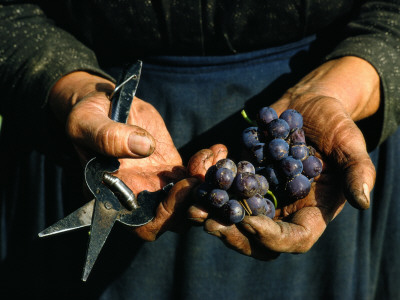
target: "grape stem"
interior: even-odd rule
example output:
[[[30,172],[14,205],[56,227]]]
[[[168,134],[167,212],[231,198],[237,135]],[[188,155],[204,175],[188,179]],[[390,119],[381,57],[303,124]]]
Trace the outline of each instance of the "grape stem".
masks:
[[[267,193],[269,195],[273,198],[275,208],[277,208],[277,200],[275,196],[272,191],[268,190]]]
[[[239,202],[242,206],[248,215],[251,216],[252,214],[252,212],[245,199],[243,199],[243,200]]]
[[[254,126],[258,125],[255,123],[257,122],[255,122],[249,118],[245,110],[243,109],[241,112],[242,117],[250,124]]]

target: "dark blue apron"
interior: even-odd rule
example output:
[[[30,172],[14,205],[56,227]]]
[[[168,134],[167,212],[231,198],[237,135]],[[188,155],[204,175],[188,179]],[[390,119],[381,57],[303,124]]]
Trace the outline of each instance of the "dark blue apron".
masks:
[[[112,232],[87,283],[79,282],[85,253],[87,232],[82,231],[44,240],[38,240],[33,235],[78,206],[80,186],[72,188],[73,181],[70,177],[74,170],[69,164],[61,165],[44,153],[32,151],[18,165],[20,171],[27,165],[38,170],[35,174],[27,175],[19,180],[19,186],[29,185],[32,192],[22,191],[16,187],[3,187],[1,215],[2,268],[6,268],[8,285],[14,287],[23,277],[26,289],[31,295],[56,296],[60,299],[288,299],[399,299],[400,267],[397,256],[400,251],[399,185],[395,181],[399,164],[399,131],[371,154],[378,172],[371,209],[362,212],[354,209],[347,204],[342,212],[328,227],[325,233],[309,252],[300,255],[284,254],[274,261],[265,262],[241,255],[225,247],[219,239],[205,233],[201,227],[192,227],[182,234],[167,232],[153,243],[143,243],[121,228]],[[237,55],[214,57],[153,57],[145,59],[137,96],[153,104],[162,115],[177,147],[185,161],[198,150],[219,142],[228,145],[231,157],[240,157],[239,136],[247,124],[240,116],[240,110],[245,107],[251,115],[258,107],[271,104],[313,66],[309,63],[315,58],[310,49],[313,37],[289,45]],[[6,208],[11,206],[14,212],[21,210],[19,202],[25,203],[27,193],[34,216],[28,220],[34,224],[21,240],[10,236],[11,228],[17,221]],[[16,233],[22,234],[27,230],[17,225]],[[13,204],[4,198],[5,194],[12,194]],[[119,68],[109,70],[116,76]],[[20,249],[13,255],[12,249]]]

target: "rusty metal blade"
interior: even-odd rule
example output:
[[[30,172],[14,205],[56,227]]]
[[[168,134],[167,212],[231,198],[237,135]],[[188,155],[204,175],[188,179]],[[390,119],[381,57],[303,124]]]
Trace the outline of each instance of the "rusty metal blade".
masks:
[[[118,216],[119,211],[114,208],[111,203],[107,202],[96,201],[95,204],[90,234],[89,242],[84,270],[83,272],[82,281],[86,281],[101,250]]]
[[[83,206],[67,216],[45,229],[39,233],[39,237],[44,237],[53,235],[85,227],[90,226],[92,221],[93,209],[95,200],[91,200]]]

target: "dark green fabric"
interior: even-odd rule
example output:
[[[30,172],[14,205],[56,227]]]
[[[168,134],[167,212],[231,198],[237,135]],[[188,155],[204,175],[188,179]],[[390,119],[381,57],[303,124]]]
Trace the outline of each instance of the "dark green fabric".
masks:
[[[312,34],[318,34],[327,49],[327,59],[348,55],[353,55],[366,59],[375,67],[381,77],[383,102],[378,122],[374,122],[374,127],[366,126],[366,133],[374,132],[376,137],[368,143],[374,147],[395,131],[400,121],[400,106],[398,98],[400,91],[400,1],[332,1],[326,0],[304,1],[262,1],[258,0],[244,1],[124,1],[93,1],[4,1],[0,2],[0,83],[5,101],[1,101],[1,111],[14,108],[13,104],[22,102],[29,109],[40,107],[45,101],[51,87],[61,76],[76,70],[83,70],[108,77],[101,69],[108,65],[132,60],[145,55],[165,54],[176,55],[225,55],[262,49],[291,42]],[[341,40],[333,52],[329,50]]]
[[[44,112],[31,122],[6,122],[0,140],[0,164],[5,172],[0,172],[0,299],[91,299],[114,300],[120,299],[157,300],[243,299],[334,300],[350,299],[377,300],[400,299],[400,260],[396,259],[400,250],[400,203],[399,199],[400,187],[396,182],[400,156],[400,129],[371,154],[377,173],[377,182],[371,197],[371,208],[365,211],[356,210],[347,203],[342,212],[330,223],[322,236],[309,252],[300,255],[282,254],[275,261],[265,262],[247,257],[227,248],[221,240],[204,232],[202,227],[194,226],[179,234],[167,232],[151,243],[144,243],[116,224],[103,249],[87,282],[80,282],[89,232],[85,229],[43,239],[37,237],[37,233],[83,205],[82,184],[83,168],[63,132]],[[291,75],[297,77],[300,67],[307,67],[308,57],[316,57],[308,50],[310,39],[295,44],[232,56],[214,57],[165,57],[145,61],[137,94],[140,98],[149,100],[163,116],[170,131],[181,153],[192,154],[194,149],[220,142],[229,142],[230,158],[238,148],[240,133],[248,125],[239,114],[243,105],[259,103],[270,104],[275,94],[286,88]],[[111,73],[117,77],[121,70],[113,69]]]
[[[383,114],[384,122],[381,128],[375,128],[380,123],[364,121],[366,125],[367,130],[371,131],[376,130],[381,130],[378,144],[382,143],[385,139],[397,129],[400,121],[400,103],[399,99],[400,91],[400,8],[399,1],[366,1],[361,10],[357,18],[353,20],[347,25],[345,33],[345,39],[328,55],[328,59],[350,55],[361,57],[371,63],[375,68],[380,76],[381,81],[382,99],[382,106],[379,114]]]
[[[399,252],[399,210],[397,174],[400,135],[398,131],[371,154],[377,169],[377,181],[369,211],[358,211],[346,205],[342,213],[332,222],[316,245],[305,255],[282,254],[280,258],[270,263],[262,263],[229,250],[216,238],[204,233],[202,227],[192,227],[186,234],[178,235],[168,232],[153,243],[143,243],[133,238],[128,232],[116,229],[108,242],[92,276],[86,286],[79,281],[84,260],[87,231],[82,231],[39,241],[36,233],[82,205],[81,186],[83,171],[60,127],[55,126],[46,107],[36,115],[32,109],[37,110],[44,103],[50,88],[61,76],[76,70],[84,70],[107,76],[103,71],[113,62],[119,64],[147,54],[201,55],[238,53],[283,44],[316,33],[318,44],[326,49],[326,59],[348,55],[357,55],[370,61],[381,75],[384,98],[385,119],[381,141],[385,139],[398,124],[399,43],[398,14],[399,1],[365,1],[360,15],[355,1],[217,1],[189,1],[144,1],[47,1],[45,5],[0,1],[0,19],[0,86],[2,93],[0,111],[6,118],[0,141],[0,164],[5,171],[0,174],[0,257],[1,261],[0,299],[10,297],[9,290],[17,298],[19,293],[27,297],[62,299],[131,299],[202,299],[206,298],[235,299],[398,299],[399,261],[395,259]],[[286,75],[298,71],[297,63],[303,56],[279,52],[287,61],[288,68],[273,74],[276,70],[266,67],[255,72],[261,66],[256,58],[242,62],[247,72],[233,73],[230,64],[217,63],[198,66],[203,70],[225,71],[216,77],[182,66],[189,74],[171,70],[171,74],[157,71],[162,66],[146,64],[145,69],[154,68],[153,73],[143,73],[138,96],[159,93],[171,101],[181,97],[179,108],[194,102],[190,107],[196,114],[174,113],[174,101],[170,108],[159,109],[168,122],[184,120],[182,127],[175,125],[176,141],[188,131],[193,135],[198,133],[184,123],[195,123],[196,127],[205,126],[204,114],[214,129],[228,128],[233,136],[231,124],[236,120],[214,118],[214,108],[204,104],[204,90],[212,94],[211,84],[215,89],[219,105],[218,114],[227,114],[240,108],[228,102],[235,96],[244,101],[264,88],[264,83],[270,88],[276,81],[265,83],[264,75],[287,81]],[[154,82],[164,85],[162,89],[152,89]],[[22,116],[10,121],[10,116],[22,112]],[[243,84],[243,73],[249,83]],[[213,137],[211,130],[204,135]],[[182,82],[182,75],[189,78]]]
[[[25,5],[5,6],[0,7],[0,84],[2,92],[2,100],[0,104],[2,114],[18,109],[35,110],[44,103],[52,86],[64,75],[77,70],[89,71],[104,76],[108,76],[99,67],[94,53],[68,33],[53,24],[36,5],[24,4]]]

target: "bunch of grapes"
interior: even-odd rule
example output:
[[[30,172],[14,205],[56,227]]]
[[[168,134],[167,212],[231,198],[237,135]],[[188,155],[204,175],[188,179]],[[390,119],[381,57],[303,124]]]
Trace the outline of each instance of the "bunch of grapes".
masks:
[[[267,216],[273,218],[275,214],[275,208],[274,204],[270,199],[266,198],[269,190],[269,183],[265,177],[256,173],[254,165],[247,161],[241,161],[235,164],[230,158],[220,160],[213,166],[208,169],[205,178],[205,182],[199,186],[197,191],[198,197],[202,204],[209,208],[210,212],[215,214],[224,221],[230,223],[237,223],[241,221],[245,215],[258,215],[262,214]]]
[[[303,128],[303,118],[301,114],[295,110],[289,109],[283,112],[279,117],[274,109],[270,107],[263,107],[258,112],[255,126],[247,128],[242,132],[242,141],[248,155],[247,159],[253,163],[257,168],[257,172],[265,177],[268,181],[272,192],[280,198],[284,198],[290,201],[301,199],[308,195],[314,177],[318,176],[322,170],[322,163],[315,155],[315,149],[307,145]]]

